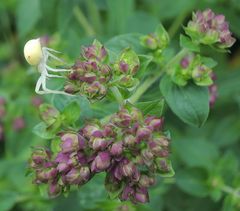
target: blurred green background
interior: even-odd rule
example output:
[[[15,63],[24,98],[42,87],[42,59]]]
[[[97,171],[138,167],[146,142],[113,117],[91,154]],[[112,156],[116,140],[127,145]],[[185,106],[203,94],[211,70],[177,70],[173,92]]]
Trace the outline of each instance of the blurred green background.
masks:
[[[113,0],[0,0],[0,7],[0,211],[13,210],[21,211],[62,210],[124,210],[203,211],[235,211],[240,210],[240,50],[240,0]],[[31,146],[47,145],[46,140],[42,140],[31,132],[39,120],[37,107],[39,103],[57,101],[61,104],[61,97],[54,99],[50,96],[37,96],[34,92],[34,88],[38,75],[35,68],[28,65],[23,59],[23,46],[27,40],[38,37],[44,37],[48,45],[64,53],[67,61],[73,62],[80,52],[80,46],[84,44],[90,44],[95,37],[104,43],[109,39],[120,34],[131,33],[148,33],[154,30],[158,23],[162,22],[172,37],[172,48],[176,50],[179,48],[179,34],[182,30],[182,26],[191,18],[192,10],[210,8],[217,13],[222,13],[226,16],[234,35],[238,40],[232,48],[232,54],[213,54],[210,49],[208,54],[213,56],[219,64],[216,69],[218,90],[218,100],[213,108],[206,124],[201,129],[188,126],[183,123],[167,109],[166,116],[166,128],[170,130],[172,135],[172,160],[176,174],[174,178],[168,179],[159,179],[158,183],[150,192],[150,203],[145,205],[134,205],[109,200],[104,189],[103,179],[101,175],[83,187],[79,191],[73,192],[67,197],[62,196],[56,199],[49,199],[45,196],[41,195],[39,189],[31,183],[31,178],[25,176],[27,161],[31,152]],[[111,105],[103,103],[107,111],[102,111],[98,104],[91,106],[85,101],[80,101],[87,117],[104,115],[114,109]],[[160,96],[158,85],[154,85],[143,97],[143,99],[154,99]]]

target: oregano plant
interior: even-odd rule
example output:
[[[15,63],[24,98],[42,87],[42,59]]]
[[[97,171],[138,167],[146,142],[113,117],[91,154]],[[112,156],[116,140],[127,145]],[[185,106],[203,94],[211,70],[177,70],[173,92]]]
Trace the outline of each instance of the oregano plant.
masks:
[[[40,39],[31,40],[25,45],[24,52],[25,57],[29,64],[37,66],[40,76],[36,85],[36,93],[41,94],[53,94],[53,104],[43,104],[38,108],[42,122],[34,127],[34,133],[45,139],[51,140],[45,146],[34,147],[29,163],[29,172],[32,176],[34,183],[47,191],[50,197],[55,197],[67,193],[72,189],[86,185],[93,177],[97,177],[99,173],[105,173],[105,187],[111,199],[117,198],[123,201],[130,201],[134,203],[145,203],[149,201],[149,188],[155,184],[157,176],[166,177],[174,177],[174,172],[170,157],[171,128],[165,128],[164,109],[169,107],[178,118],[192,126],[201,127],[207,120],[210,110],[217,98],[217,88],[214,82],[217,74],[216,68],[217,64],[214,59],[205,54],[204,48],[211,48],[217,53],[228,53],[228,48],[234,44],[235,40],[232,36],[224,16],[215,14],[210,9],[194,12],[190,21],[183,28],[186,33],[179,36],[179,50],[174,56],[171,46],[171,39],[167,32],[161,24],[157,26],[155,31],[148,35],[136,34],[121,35],[111,39],[104,44],[95,39],[91,45],[82,47],[80,55],[73,64],[64,62],[57,56],[58,52],[43,45]],[[93,114],[85,118],[84,108],[81,101],[85,99],[93,108],[96,103],[116,103],[116,112],[105,112],[108,108],[104,106],[100,107],[102,114],[111,113],[100,118]],[[151,99],[142,97],[153,85],[159,89],[159,95]],[[63,81],[62,90],[48,87],[48,81],[55,80],[60,77]],[[61,100],[67,102],[63,106],[59,106]]]

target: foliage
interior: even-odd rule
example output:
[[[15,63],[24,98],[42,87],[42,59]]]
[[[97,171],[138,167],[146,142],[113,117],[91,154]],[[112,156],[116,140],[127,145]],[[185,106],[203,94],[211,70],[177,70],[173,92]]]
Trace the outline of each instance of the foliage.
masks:
[[[0,210],[123,210],[127,209],[132,210],[214,210],[233,211],[238,210],[240,193],[239,156],[240,125],[239,116],[240,100],[239,83],[240,79],[239,48],[239,21],[240,9],[238,0],[225,1],[221,0],[204,1],[140,0],[123,1],[111,0],[52,0],[48,1],[32,0],[11,0],[0,2],[0,96],[4,101],[0,107]],[[32,147],[48,145],[54,153],[59,152],[59,138],[55,138],[59,130],[80,129],[91,119],[100,119],[107,122],[109,115],[117,112],[123,99],[127,99],[146,115],[165,116],[165,128],[171,132],[171,160],[176,176],[169,178],[157,177],[156,184],[150,188],[150,202],[142,205],[108,199],[104,186],[105,173],[100,174],[85,185],[79,188],[73,188],[67,197],[61,196],[54,199],[48,199],[45,186],[41,186],[41,191],[31,183],[29,176],[25,176]],[[80,54],[80,46],[87,46],[95,39],[100,40],[108,51],[109,57],[104,63],[110,64],[117,75],[104,85],[108,92],[99,98],[88,100],[89,95],[71,97],[60,95],[51,95],[37,96],[34,92],[35,83],[39,76],[34,67],[29,67],[24,60],[22,51],[24,43],[28,40],[42,35],[48,45],[64,53],[58,56],[65,59],[71,67]],[[183,29],[192,17],[190,12],[210,8],[216,13],[224,14],[237,41],[230,49],[232,53],[216,53],[216,48],[221,48],[213,40],[193,42],[196,31]],[[133,66],[141,64],[137,72],[132,71],[135,67],[130,67],[126,75],[116,68],[123,59],[128,65],[129,59],[135,61]],[[212,82],[218,86],[218,96],[215,104],[209,107],[209,97],[208,87]],[[63,79],[49,80],[49,86],[53,89],[60,89],[65,85]],[[205,73],[200,80],[194,79],[196,71],[192,66],[204,66]],[[49,116],[42,115],[49,108],[58,110]],[[182,59],[188,56],[191,65],[185,68]],[[213,70],[218,79],[207,78]],[[39,123],[39,110],[42,119],[46,123]],[[127,83],[120,83],[122,78],[128,79]],[[209,44],[211,48],[198,43]],[[201,57],[192,57],[192,53]],[[128,75],[135,76],[130,80]]]

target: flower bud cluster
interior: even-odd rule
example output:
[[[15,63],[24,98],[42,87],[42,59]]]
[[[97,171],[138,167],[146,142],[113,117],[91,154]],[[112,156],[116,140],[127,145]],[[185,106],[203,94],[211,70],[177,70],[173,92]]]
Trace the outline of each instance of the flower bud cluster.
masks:
[[[65,92],[72,94],[79,93],[86,96],[90,99],[100,99],[106,95],[108,87],[108,83],[111,78],[112,74],[111,68],[108,64],[108,54],[105,48],[102,44],[95,40],[91,46],[85,47],[82,50],[81,58],[72,66],[72,71],[68,75],[68,82],[65,86]]]
[[[172,173],[171,165],[168,159],[169,153],[169,139],[164,134],[162,130],[163,124],[163,118],[159,118],[152,116],[145,118],[141,112],[135,108],[128,108],[124,107],[117,113],[112,116],[109,122],[102,124],[98,122],[91,122],[87,124],[77,133],[61,133],[61,140],[60,149],[57,154],[53,156],[50,152],[41,148],[34,151],[30,162],[30,167],[35,173],[35,182],[38,184],[44,183],[49,185],[49,192],[50,196],[56,196],[73,185],[82,185],[86,183],[96,174],[100,172],[106,172],[105,186],[110,196],[118,197],[121,201],[129,200],[135,203],[144,203],[149,201],[148,188],[154,184],[156,173],[165,176]]]
[[[196,85],[203,86],[208,86],[212,84],[213,82],[211,78],[212,69],[211,69],[204,64],[203,63],[200,55],[196,55],[192,53],[188,53],[190,54],[185,55],[180,61],[174,68],[172,71],[172,78],[175,83],[181,86],[182,86],[186,85],[189,80],[193,80],[193,81]]]
[[[229,48],[230,47],[234,44],[235,40],[236,39],[232,37],[232,34],[229,29],[229,24],[225,20],[225,16],[220,14],[218,15],[214,13],[211,9],[207,9],[203,11],[198,11],[195,13],[193,13],[192,19],[185,28],[185,32],[191,37],[193,41],[204,44],[209,45],[213,45],[221,49]]]
[[[140,63],[139,59],[137,55],[132,49],[128,48],[124,49],[115,63],[114,68],[114,75],[113,80],[118,87],[132,88],[138,84],[138,81],[134,76],[137,72],[139,68],[140,64]]]
[[[154,33],[149,34],[145,36],[141,37],[141,42],[143,46],[152,50],[162,50],[166,48],[168,46],[170,39],[168,34],[162,25],[159,25]]]

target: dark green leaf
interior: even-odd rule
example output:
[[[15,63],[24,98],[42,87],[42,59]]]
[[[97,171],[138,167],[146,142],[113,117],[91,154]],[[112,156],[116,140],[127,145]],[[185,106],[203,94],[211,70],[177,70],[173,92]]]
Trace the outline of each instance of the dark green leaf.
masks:
[[[183,121],[188,124],[200,127],[204,124],[207,119],[209,112],[209,95],[207,87],[200,87],[190,83],[184,87],[180,87],[174,84],[168,76],[165,76],[160,82],[160,89],[163,95],[172,111]]]
[[[206,176],[203,172],[198,169],[194,169],[190,170],[189,169],[186,171],[182,171],[177,173],[176,176],[176,181],[178,186],[185,192],[198,197],[203,197],[207,195],[208,193],[208,187],[205,182],[206,180]]]

